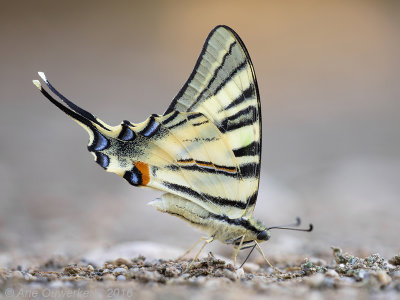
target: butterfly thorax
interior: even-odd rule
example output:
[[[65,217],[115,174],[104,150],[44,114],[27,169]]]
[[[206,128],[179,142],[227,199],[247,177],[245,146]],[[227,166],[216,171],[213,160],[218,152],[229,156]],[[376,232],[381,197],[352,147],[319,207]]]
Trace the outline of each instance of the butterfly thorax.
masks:
[[[269,239],[270,236],[269,231],[264,230],[266,228],[262,223],[262,222],[254,218],[240,217],[242,218],[231,219],[226,216],[221,216],[223,217],[215,218],[215,222],[213,222],[210,225],[216,229],[212,235],[216,239],[221,241],[227,244],[239,245],[242,239],[244,244],[254,241],[261,242]]]

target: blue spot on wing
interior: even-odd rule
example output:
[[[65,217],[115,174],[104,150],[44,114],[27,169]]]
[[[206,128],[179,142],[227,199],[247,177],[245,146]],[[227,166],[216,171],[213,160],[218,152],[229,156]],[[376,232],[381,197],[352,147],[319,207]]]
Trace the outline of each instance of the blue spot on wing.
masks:
[[[130,129],[129,127],[125,126],[124,125],[118,137],[118,139],[125,140],[123,141],[128,141],[133,140],[136,136],[135,132]]]
[[[109,141],[101,134],[97,131],[94,131],[94,139],[92,143],[88,148],[89,151],[95,151],[95,152],[104,150],[105,149],[109,146]]]
[[[101,151],[105,149],[108,145],[108,141],[104,136],[99,133],[97,133],[98,139],[94,149],[96,151]]]
[[[133,167],[131,171],[126,171],[123,177],[123,178],[127,180],[131,185],[138,186],[142,184],[142,173],[135,167]]]
[[[146,137],[150,137],[154,135],[159,129],[160,128],[160,124],[153,118],[155,117],[151,117],[148,124],[147,124],[146,128],[141,131],[141,134]]]
[[[110,160],[108,156],[102,153],[98,152],[97,154],[96,152],[96,162],[105,169],[108,167]]]

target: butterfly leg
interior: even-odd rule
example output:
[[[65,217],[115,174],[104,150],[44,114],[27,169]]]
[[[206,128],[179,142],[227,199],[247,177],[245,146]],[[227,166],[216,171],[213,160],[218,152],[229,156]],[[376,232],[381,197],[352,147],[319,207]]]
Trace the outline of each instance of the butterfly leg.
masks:
[[[202,237],[197,241],[196,242],[196,243],[191,246],[186,252],[177,258],[177,260],[180,260],[192,251],[200,242],[208,239],[210,237]]]
[[[235,267],[236,263],[237,256],[242,246],[245,236],[246,235],[243,235],[240,240],[240,242],[238,246],[239,247],[236,247],[233,255],[234,265]]]
[[[280,274],[282,274],[282,272],[273,266],[268,260],[265,256],[261,248],[257,242],[258,241],[254,241],[256,245],[256,247],[260,254],[262,255],[264,259],[271,268],[276,272]]]
[[[204,243],[192,261],[188,267],[188,269],[190,269],[196,259],[197,259],[201,252],[207,244],[211,243],[214,239],[214,237],[209,237],[211,238],[206,239]]]

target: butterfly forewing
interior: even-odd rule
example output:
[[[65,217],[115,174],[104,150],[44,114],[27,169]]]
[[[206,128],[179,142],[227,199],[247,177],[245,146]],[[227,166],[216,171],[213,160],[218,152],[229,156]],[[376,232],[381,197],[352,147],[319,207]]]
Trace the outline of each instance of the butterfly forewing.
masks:
[[[239,171],[238,181],[236,183],[238,192],[236,197],[236,201],[247,201],[248,205],[247,210],[242,214],[252,214],[258,192],[261,150],[261,112],[258,88],[253,66],[244,44],[234,31],[225,26],[219,26],[214,29],[208,37],[194,69],[188,80],[173,101],[167,111],[168,112],[175,110],[201,112],[211,120],[222,133],[226,144],[233,151]]]

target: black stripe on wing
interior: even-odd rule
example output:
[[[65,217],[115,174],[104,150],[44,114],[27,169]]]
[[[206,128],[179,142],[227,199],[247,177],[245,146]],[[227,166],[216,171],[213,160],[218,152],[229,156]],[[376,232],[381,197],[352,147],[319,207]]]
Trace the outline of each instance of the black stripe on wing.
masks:
[[[181,185],[164,181],[162,184],[167,188],[173,191],[179,192],[203,201],[207,200],[216,205],[228,207],[233,207],[241,209],[245,209],[249,206],[253,205],[258,194],[252,195],[248,198],[246,202],[242,202],[214,196],[203,193],[199,194],[199,193],[186,186]]]
[[[231,108],[239,105],[249,99],[253,98],[255,95],[255,90],[253,85],[250,85],[247,89],[243,91],[241,95],[234,100],[227,106],[223,109],[220,111],[224,110],[227,110]]]
[[[245,126],[251,125],[258,121],[257,107],[253,106],[249,106],[228,117],[221,121],[220,129],[223,133],[227,131],[231,131]]]
[[[260,146],[258,142],[252,142],[252,143],[248,145],[241,148],[234,149],[233,152],[235,156],[235,157],[252,156],[258,154],[258,150],[256,150],[260,148]]]

